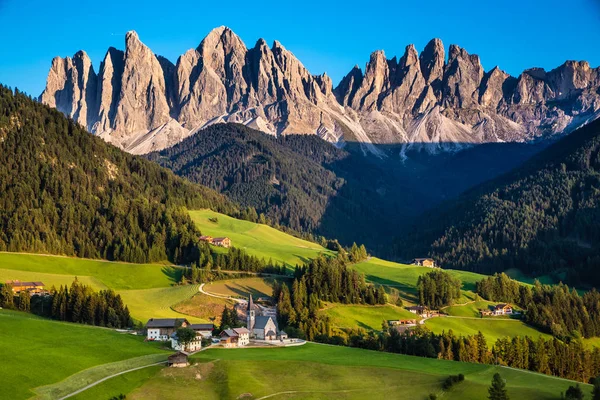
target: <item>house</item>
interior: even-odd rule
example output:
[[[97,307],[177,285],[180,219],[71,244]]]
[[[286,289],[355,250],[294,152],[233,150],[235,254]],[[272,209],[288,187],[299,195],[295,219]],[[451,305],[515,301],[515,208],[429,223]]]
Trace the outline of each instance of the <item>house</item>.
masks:
[[[189,327],[195,331],[196,331],[196,334],[204,338],[209,339],[212,337],[212,333],[214,329],[214,325],[212,324],[191,324]]]
[[[227,237],[217,237],[212,240],[212,244],[216,246],[227,248],[231,247],[231,240]]]
[[[260,308],[256,307],[250,294],[248,302],[246,316],[247,314],[247,326],[251,336],[253,338],[261,340],[274,340],[281,339],[281,332],[279,332],[276,319],[273,315],[256,315],[258,310],[260,314]],[[287,334],[284,333],[287,339]]]
[[[411,264],[421,266],[427,267],[436,268],[436,265],[434,260],[430,258],[416,258],[412,260]]]
[[[250,331],[245,328],[236,328],[232,329],[227,329],[221,332],[220,337],[220,343],[225,347],[237,347],[246,346],[249,342],[249,337]]]
[[[428,310],[428,308],[424,306],[412,306],[405,308],[412,313],[422,316],[426,314]]]
[[[147,333],[147,340],[155,341],[166,341],[170,340],[171,335],[180,327],[187,327],[191,324],[185,319],[155,319],[153,318],[148,321],[146,325]]]
[[[493,315],[509,315],[513,314],[513,309],[511,305],[505,303],[501,303],[493,307]]]
[[[202,346],[202,335],[197,335],[194,340],[184,346],[179,342],[177,332],[175,332],[170,336],[171,346],[174,350],[181,351],[185,351],[189,353],[194,352],[201,350]]]
[[[210,244],[214,243],[213,242],[213,237],[205,235],[201,235],[199,239],[202,241],[206,242]]]
[[[28,291],[31,295],[36,294],[44,293],[44,283],[39,281],[33,282],[22,282],[18,280],[11,281],[7,281],[6,284],[11,285],[13,293],[17,294],[23,291]]]
[[[171,367],[185,367],[189,365],[188,358],[187,354],[184,353],[180,351],[168,357],[168,366]]]

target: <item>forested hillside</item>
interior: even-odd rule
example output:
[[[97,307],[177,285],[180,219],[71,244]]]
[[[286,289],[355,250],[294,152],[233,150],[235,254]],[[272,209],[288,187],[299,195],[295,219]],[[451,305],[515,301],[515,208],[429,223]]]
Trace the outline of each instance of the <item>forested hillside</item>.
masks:
[[[313,135],[293,135],[276,138],[238,124],[217,124],[207,128],[171,148],[148,155],[149,159],[173,170],[176,174],[220,191],[244,206],[253,207],[260,213],[264,213],[272,223],[287,226],[297,231],[315,233],[338,239],[348,245],[355,241],[376,245],[372,235],[377,229],[383,239],[393,226],[392,221],[398,217],[387,212],[392,210],[392,203],[382,194],[393,190],[393,182],[382,170],[350,155],[347,151],[339,149]],[[378,188],[383,186],[383,191],[377,192]]]
[[[414,228],[412,234],[398,240],[396,251],[400,256],[417,252],[432,255],[443,267],[463,269],[486,273],[515,268],[532,275],[541,275],[558,271],[567,273],[568,283],[575,284],[600,284],[600,247],[598,243],[600,236],[600,121],[596,121],[580,129],[548,148],[514,171],[467,192],[458,198],[423,217]]]
[[[21,251],[71,255],[83,257],[139,262],[150,262],[168,260],[179,263],[198,259],[198,232],[184,208],[210,208],[228,213],[235,213],[235,206],[216,192],[187,182],[155,164],[140,157],[130,155],[89,134],[81,127],[57,111],[34,101],[22,94],[0,86],[0,251]]]

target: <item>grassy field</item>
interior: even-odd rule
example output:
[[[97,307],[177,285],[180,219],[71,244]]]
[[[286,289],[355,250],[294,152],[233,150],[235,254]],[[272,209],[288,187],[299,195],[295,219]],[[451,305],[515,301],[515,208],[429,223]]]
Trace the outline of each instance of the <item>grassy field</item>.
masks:
[[[274,278],[253,277],[251,278],[244,278],[218,281],[205,285],[204,290],[209,293],[237,297],[242,297],[247,298],[251,294],[255,297],[272,297]]]
[[[367,329],[381,330],[383,320],[419,319],[416,315],[408,311],[403,308],[392,305],[374,306],[349,305],[335,304],[327,304],[322,312],[330,317],[332,322],[333,326],[340,328],[352,328],[361,327]]]
[[[540,336],[549,339],[551,336],[541,332],[534,328],[527,325],[519,320],[491,318],[472,318],[450,317],[429,318],[425,323],[425,326],[435,333],[447,332],[451,329],[455,335],[462,335],[464,336],[477,334],[480,330],[486,338],[488,347],[494,345],[497,339],[503,337],[528,336],[536,339]]]
[[[200,318],[181,314],[173,309],[176,305],[189,299],[198,292],[198,285],[188,285],[184,286],[176,286],[164,288],[119,291],[124,303],[128,306],[132,317],[136,320],[144,323],[151,318],[180,318],[185,317],[191,322],[209,322],[204,318]]]
[[[152,288],[167,287],[179,281],[182,272],[182,268],[153,264],[139,264],[121,263],[65,257],[12,253],[0,253],[0,281],[11,279],[18,279],[22,280],[29,279],[42,280],[35,277],[40,276],[44,278],[44,282],[47,286],[70,283],[75,276],[91,280],[88,282],[97,288],[110,288],[116,290],[147,289]]]
[[[215,318],[215,323],[217,326],[220,322],[222,313],[224,308],[233,306],[236,303],[232,300],[213,297],[200,293],[198,293],[192,297],[174,306],[174,310],[183,314],[199,318],[203,320],[209,321],[211,317]]]
[[[190,211],[191,217],[203,234],[215,237],[224,236],[231,238],[234,247],[243,249],[252,255],[285,264],[292,267],[298,264],[302,264],[322,253],[333,254],[333,253],[317,244],[291,236],[268,226],[237,219],[208,210]],[[216,218],[217,222],[210,221],[211,218]]]
[[[64,323],[43,319],[27,314],[0,309],[0,357],[3,361],[0,365],[0,379],[3,394],[12,399],[24,399],[33,396],[33,388],[56,383],[83,370],[100,365],[151,354],[166,354],[154,344],[144,343],[142,337],[118,333],[112,330],[76,324]]]
[[[396,288],[401,292],[403,299],[411,303],[416,303],[418,300],[416,296],[417,292],[416,285],[419,277],[431,271],[430,268],[416,266],[396,263],[372,257],[366,261],[354,265],[353,268],[364,274],[367,281]],[[452,270],[444,270],[462,281],[463,285],[464,297],[458,302],[465,302],[472,299],[475,288],[475,283],[486,276],[466,271]]]
[[[69,398],[73,400],[106,400],[119,395],[129,393],[141,386],[147,381],[153,378],[164,367],[160,366],[154,366],[135,371],[109,379],[77,395]]]
[[[397,398],[423,399],[430,393],[438,393],[438,398],[451,399],[487,399],[487,389],[494,373],[499,372],[506,381],[509,394],[513,399],[557,399],[572,382],[532,373],[491,366],[405,356],[352,348],[308,344],[300,347],[269,349],[211,349],[192,356],[197,365],[184,369],[164,369],[140,387],[127,395],[127,399],[168,399],[191,398],[201,392],[204,399],[259,399],[268,397],[274,399],[382,399]],[[448,391],[442,391],[442,382],[449,374],[465,373],[466,380]],[[591,391],[590,385],[583,385],[585,392]]]

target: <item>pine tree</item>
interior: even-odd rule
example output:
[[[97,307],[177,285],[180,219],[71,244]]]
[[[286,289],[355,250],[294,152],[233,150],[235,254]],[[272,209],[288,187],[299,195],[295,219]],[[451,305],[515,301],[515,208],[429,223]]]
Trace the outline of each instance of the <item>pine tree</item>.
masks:
[[[600,400],[600,377],[596,377],[593,382],[592,400]]]
[[[506,384],[498,372],[493,377],[491,385],[488,390],[489,396],[487,397],[491,400],[510,400],[506,388]]]

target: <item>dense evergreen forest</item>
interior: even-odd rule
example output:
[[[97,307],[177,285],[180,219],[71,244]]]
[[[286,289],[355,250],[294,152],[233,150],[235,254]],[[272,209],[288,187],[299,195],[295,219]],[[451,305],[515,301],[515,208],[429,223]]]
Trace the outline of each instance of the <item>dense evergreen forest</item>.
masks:
[[[166,260],[177,263],[185,263],[197,260],[199,252],[198,239],[199,233],[184,208],[208,208],[231,214],[237,213],[236,207],[224,197],[209,189],[189,183],[163,168],[140,157],[130,155],[92,135],[57,111],[38,103],[22,94],[0,86],[0,251],[20,251],[59,254],[135,262],[150,262]]]
[[[557,337],[564,340],[569,340],[581,337],[587,338],[600,336],[600,294],[594,289],[580,296],[578,292],[563,284],[555,285],[543,285],[538,281],[531,287],[510,279],[506,274],[502,273],[484,279],[476,284],[476,291],[481,297],[493,301],[501,301],[516,304],[526,310],[523,316],[525,322]]]
[[[517,268],[529,275],[541,275],[561,271],[567,273],[566,281],[572,285],[589,284],[600,285],[600,208],[600,121],[595,121],[567,136],[534,157],[523,166],[506,175],[467,192],[457,199],[425,215],[411,233],[398,240],[396,254],[428,254],[445,268],[464,269],[489,274],[511,268]]]
[[[345,150],[339,149],[313,135],[290,135],[277,138],[238,124],[217,124],[208,127],[178,144],[161,152],[148,154],[148,158],[172,170],[179,175],[222,192],[234,201],[245,207],[252,207],[260,214],[264,214],[271,224],[285,226],[299,232],[338,238],[342,244],[349,246],[354,241],[364,243],[371,249],[382,249],[380,243],[388,241],[402,216],[396,203],[401,189],[391,176],[390,169],[361,156],[357,157]],[[404,190],[404,196],[413,195]]]

